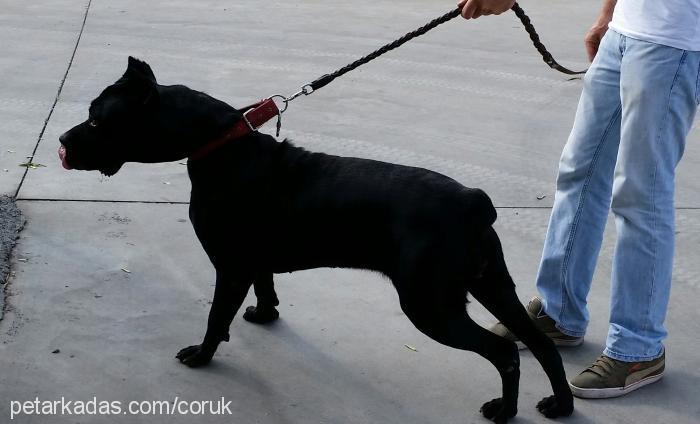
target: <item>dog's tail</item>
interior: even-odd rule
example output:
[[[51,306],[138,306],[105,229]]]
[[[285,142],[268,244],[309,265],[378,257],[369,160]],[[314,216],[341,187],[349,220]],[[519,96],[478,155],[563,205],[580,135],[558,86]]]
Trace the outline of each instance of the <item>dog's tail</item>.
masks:
[[[497,212],[489,196],[482,190],[478,188],[466,188],[467,194],[465,197],[466,207],[470,222],[473,227],[473,229],[479,231],[491,226],[494,224],[497,218]]]

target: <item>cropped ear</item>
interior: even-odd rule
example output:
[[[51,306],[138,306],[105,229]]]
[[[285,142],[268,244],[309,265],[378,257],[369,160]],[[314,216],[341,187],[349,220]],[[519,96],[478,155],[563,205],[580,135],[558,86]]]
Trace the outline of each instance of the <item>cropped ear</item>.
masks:
[[[117,83],[126,88],[137,98],[139,102],[145,105],[153,104],[158,99],[157,83],[153,72],[148,64],[129,55],[127,70]]]
[[[152,70],[149,65],[145,62],[135,58],[129,55],[127,69],[123,77],[138,79],[142,79],[155,85],[157,82],[154,74]]]

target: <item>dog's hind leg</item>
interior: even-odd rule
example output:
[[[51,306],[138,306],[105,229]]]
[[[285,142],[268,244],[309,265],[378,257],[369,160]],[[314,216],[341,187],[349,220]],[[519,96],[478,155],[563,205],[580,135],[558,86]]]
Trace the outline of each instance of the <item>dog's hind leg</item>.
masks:
[[[561,358],[553,342],[535,327],[523,306],[519,301],[514,289],[495,288],[491,287],[492,281],[487,281],[484,285],[490,287],[486,288],[471,289],[471,292],[475,299],[484,305],[493,315],[516,335],[520,340],[526,344],[543,368],[549,379],[555,395],[543,399],[537,405],[537,409],[550,419],[559,416],[569,416],[573,411],[573,399],[566,378]]]
[[[519,363],[519,354],[516,344],[490,332],[473,321],[466,312],[467,292],[467,279],[474,269],[478,269],[476,257],[464,257],[465,252],[460,252],[459,246],[447,246],[443,248],[433,246],[420,251],[414,251],[409,260],[402,261],[413,266],[403,268],[403,273],[394,282],[398,292],[402,309],[418,330],[439,343],[453,348],[475,352],[493,364],[500,374],[502,383],[502,397],[486,403],[480,408],[483,415],[497,423],[505,423],[517,414],[517,404],[520,372]]]
[[[253,284],[254,289],[257,300],[256,306],[248,306],[243,316],[246,321],[258,324],[266,324],[274,321],[279,318],[279,313],[275,307],[280,304],[274,289],[273,273],[261,273],[255,277]]]
[[[467,314],[463,302],[461,308],[445,306],[453,302],[454,297],[445,301],[431,302],[425,302],[435,293],[428,293],[427,296],[417,297],[415,302],[410,300],[402,299],[402,308],[416,328],[434,340],[444,345],[458,349],[472,351],[482,356],[494,365],[500,374],[502,382],[502,397],[485,403],[480,410],[485,417],[499,424],[505,423],[517,414],[517,403],[519,379],[519,355],[517,347],[514,343],[497,336],[475,323]]]
[[[536,328],[517,296],[514,284],[507,270],[501,246],[498,237],[493,229],[489,229],[484,235],[483,246],[484,257],[487,262],[482,276],[470,284],[469,291],[478,301],[530,348],[531,351],[543,368],[549,379],[555,395],[545,398],[537,404],[537,409],[548,418],[570,415],[573,411],[573,398],[566,377],[561,358],[553,342]]]
[[[252,284],[252,278],[238,275],[230,275],[217,269],[217,276],[214,297],[210,311],[206,333],[202,344],[187,347],[181,350],[175,357],[183,364],[192,367],[202,366],[210,362],[221,341],[229,341],[229,327],[235,315],[240,308]]]

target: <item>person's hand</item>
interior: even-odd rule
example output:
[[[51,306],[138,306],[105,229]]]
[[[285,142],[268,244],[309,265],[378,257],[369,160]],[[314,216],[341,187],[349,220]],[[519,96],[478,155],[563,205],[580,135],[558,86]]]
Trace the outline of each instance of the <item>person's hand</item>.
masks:
[[[585,45],[588,56],[590,62],[592,62],[597,53],[600,43],[608,28],[608,21],[604,20],[599,20],[590,28],[585,37],[584,40]]]
[[[515,2],[515,0],[460,0],[458,3],[458,7],[462,9],[461,14],[465,19],[472,19],[487,15],[498,15],[511,9]]]

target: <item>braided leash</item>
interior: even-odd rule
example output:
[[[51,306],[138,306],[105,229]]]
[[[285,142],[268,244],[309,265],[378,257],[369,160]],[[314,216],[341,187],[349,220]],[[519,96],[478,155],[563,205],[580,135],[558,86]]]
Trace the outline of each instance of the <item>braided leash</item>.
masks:
[[[304,88],[310,88],[314,91],[325,86],[336,78],[345,74],[392,50],[397,48],[412,39],[422,35],[434,28],[460,15],[461,9],[457,8],[413,31],[406,34],[400,38],[349,64],[332,73],[324,75],[310,83],[304,86]],[[566,68],[556,62],[552,55],[546,48],[541,41],[530,19],[516,2],[511,9],[521,21],[534,45],[547,65],[556,70],[569,75],[576,75],[585,73],[587,71],[573,71]]]
[[[585,74],[587,70],[579,71],[573,71],[557,63],[550,52],[546,48],[540,40],[539,36],[536,31],[529,18],[521,7],[516,2],[511,9],[521,21],[530,37],[535,47],[538,51],[547,65],[551,68],[568,75],[576,75]]]
[[[286,111],[291,101],[302,95],[308,95],[323,87],[339,77],[400,46],[414,38],[422,35],[434,28],[460,15],[461,9],[457,8],[419,28],[359,59],[329,74],[324,75],[308,84],[303,85],[301,90],[288,97],[278,94],[269,97],[242,109],[243,119],[233,128],[221,137],[205,145],[190,155],[190,159],[201,159],[232,139],[237,139],[257,130],[263,124],[276,116],[277,120],[276,128],[278,138],[280,133],[282,113]],[[572,71],[558,64],[542,43],[529,18],[516,2],[511,9],[522,22],[534,45],[547,65],[556,70],[569,75],[576,75],[585,73],[587,71]],[[275,102],[276,97],[285,105],[280,109]]]
[[[330,74],[324,75],[307,85],[316,90],[328,84],[336,78],[361,66],[388,52],[399,47],[410,40],[426,33],[430,30],[460,15],[460,10],[459,8],[444,15],[413,31],[406,34],[400,38],[351,63]]]
[[[361,58],[329,74],[324,75],[313,81],[302,86],[300,90],[288,97],[278,94],[271,96],[270,100],[277,98],[285,105],[277,111],[277,136],[281,127],[281,114],[286,111],[291,101],[302,95],[308,95],[325,86],[337,78],[363,65],[419,36],[423,35],[432,29],[460,15],[461,9],[457,8],[437,18],[425,25],[415,30]],[[551,54],[542,43],[530,19],[518,4],[514,3],[511,9],[521,21],[534,45],[546,64],[557,71],[570,75],[583,74],[587,71],[573,71],[557,63]]]

